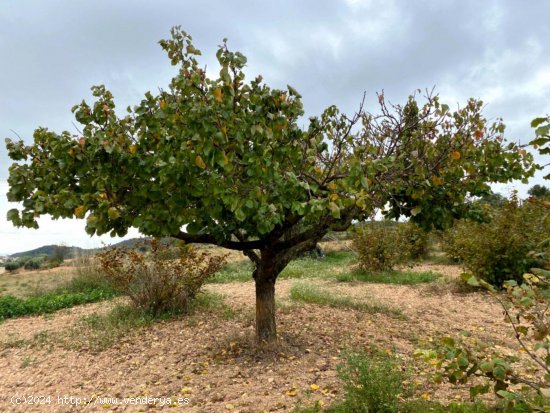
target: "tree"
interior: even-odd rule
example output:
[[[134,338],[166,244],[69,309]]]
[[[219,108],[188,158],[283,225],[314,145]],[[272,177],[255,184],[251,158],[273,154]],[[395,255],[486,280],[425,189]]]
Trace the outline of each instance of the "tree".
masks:
[[[297,126],[303,111],[300,94],[289,85],[286,90],[273,89],[262,83],[261,75],[246,84],[243,69],[247,60],[241,53],[228,50],[225,40],[216,53],[220,67],[219,76],[211,80],[197,61],[200,51],[193,46],[191,37],[176,26],[170,39],[159,41],[178,71],[168,88],[155,95],[146,92],[144,99],[124,116],[117,115],[113,96],[103,85],[91,88],[96,99],[92,106],[83,101],[72,109],[78,122],[83,125],[81,134],[57,133],[38,127],[32,145],[7,140],[8,155],[16,162],[10,168],[8,199],[23,202],[22,210],[11,209],[7,217],[16,226],[37,227],[36,217],[47,213],[54,218],[85,218],[88,234],[124,235],[131,226],[150,236],[170,236],[192,243],[209,243],[243,252],[255,265],[254,276],[256,292],[256,330],[259,341],[276,339],[274,290],[277,276],[294,257],[312,248],[330,230],[344,230],[355,220],[361,220],[383,207],[388,217],[406,216],[426,227],[444,227],[465,212],[464,196],[487,192],[488,182],[527,178],[533,174],[532,156],[513,144],[504,144],[504,125],[499,121],[490,126],[481,114],[482,102],[471,100],[462,108],[452,111],[430,92],[421,106],[412,95],[404,106],[388,104],[381,93],[378,98],[382,114],[373,115],[365,111],[362,104],[351,118],[332,105],[319,116],[310,118],[307,130]]]
[[[55,245],[52,256],[51,258],[59,265],[64,262],[65,259],[69,252],[67,246],[63,245]]]
[[[550,189],[547,187],[543,185],[536,184],[528,190],[528,194],[532,197],[537,198],[550,198]]]
[[[492,207],[501,207],[507,203],[507,198],[500,194],[501,193],[496,193],[492,191],[482,195],[479,200],[475,201],[477,202],[484,205],[488,205]]]

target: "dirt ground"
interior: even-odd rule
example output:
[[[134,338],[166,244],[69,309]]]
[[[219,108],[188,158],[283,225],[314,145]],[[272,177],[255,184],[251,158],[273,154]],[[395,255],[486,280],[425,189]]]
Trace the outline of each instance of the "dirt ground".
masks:
[[[58,332],[70,329],[82,315],[107,312],[114,303],[98,303],[65,310],[46,317],[31,317],[9,320],[0,325],[0,395],[0,412],[92,412],[105,411],[128,412],[178,411],[191,412],[291,412],[299,401],[306,406],[319,400],[326,405],[343,397],[341,385],[336,372],[343,350],[351,348],[367,348],[374,345],[398,356],[406,367],[417,366],[420,362],[412,359],[412,352],[423,342],[428,342],[442,335],[455,335],[464,330],[506,348],[515,348],[514,336],[503,320],[501,308],[482,293],[461,293],[450,288],[448,283],[409,286],[357,283],[340,283],[324,280],[307,280],[340,294],[349,295],[360,301],[372,300],[401,309],[405,317],[293,303],[288,296],[293,280],[280,280],[277,285],[279,346],[260,348],[254,342],[254,287],[252,283],[210,284],[205,288],[224,294],[226,303],[236,310],[236,317],[229,319],[213,312],[195,313],[192,322],[186,318],[160,322],[133,332],[106,350],[98,353],[68,350],[62,347],[33,345],[32,337],[43,331]],[[418,392],[426,398],[445,400],[467,396],[443,386],[436,389],[427,384],[420,371],[417,380]],[[425,264],[415,269],[438,271],[450,279],[460,274],[460,268]],[[166,404],[168,397],[172,403],[180,400],[179,406]],[[26,339],[32,344],[15,344]]]

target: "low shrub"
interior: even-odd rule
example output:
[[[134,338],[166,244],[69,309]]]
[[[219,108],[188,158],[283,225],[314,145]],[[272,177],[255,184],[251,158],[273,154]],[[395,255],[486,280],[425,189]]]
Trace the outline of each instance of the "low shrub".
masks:
[[[398,412],[399,398],[405,390],[402,384],[404,380],[403,374],[395,361],[389,356],[383,353],[375,352],[370,354],[363,352],[352,352],[347,355],[345,364],[339,368],[339,375],[343,382],[346,396],[345,403],[347,411],[361,413],[393,413]]]
[[[27,270],[35,270],[40,269],[43,262],[44,262],[43,259],[39,258],[31,258],[33,259],[29,259],[24,265],[24,268]]]
[[[542,267],[546,264],[542,258],[544,254],[532,254],[548,236],[550,232],[550,221],[548,212],[537,202],[527,202],[522,205],[514,198],[502,207],[494,211],[492,220],[488,223],[481,223],[470,221],[460,221],[443,235],[442,249],[452,258],[462,263],[466,269],[478,277],[491,284],[500,287],[505,280],[514,280],[521,283],[523,274],[533,267]]]
[[[403,262],[407,259],[408,255],[403,248],[404,243],[400,236],[397,225],[386,222],[369,222],[357,228],[355,237],[353,241],[353,246],[356,252],[360,268],[365,271],[378,271],[391,270],[397,265]]]
[[[224,257],[209,256],[206,252],[198,252],[190,246],[181,244],[177,246],[177,255],[175,246],[167,246],[156,240],[152,240],[149,254],[142,254],[134,250],[116,248],[108,250],[98,255],[101,267],[114,286],[128,296],[135,307],[157,314],[163,312],[179,311],[188,307],[206,280],[221,268],[224,262]]]
[[[410,222],[404,223],[386,222],[388,221],[378,222],[372,221],[356,227],[356,234],[353,241],[354,249],[357,253],[360,268],[365,271],[386,271],[394,269],[395,266],[405,263],[412,259],[424,258],[428,252],[428,238],[427,233],[415,224]]]
[[[408,257],[414,260],[427,258],[429,251],[429,240],[428,233],[416,224],[410,221],[405,223],[400,223],[398,226],[398,230],[407,249]]]
[[[20,268],[20,264],[17,262],[15,261],[11,261],[13,262],[7,262],[4,267],[6,271],[10,272],[14,272]]]
[[[99,261],[90,257],[78,257],[74,263],[74,276],[63,285],[59,287],[56,291],[61,291],[74,293],[81,292],[86,292],[94,290],[99,290],[103,291],[107,294],[113,295],[120,295],[124,293],[116,287],[105,273],[100,266]]]

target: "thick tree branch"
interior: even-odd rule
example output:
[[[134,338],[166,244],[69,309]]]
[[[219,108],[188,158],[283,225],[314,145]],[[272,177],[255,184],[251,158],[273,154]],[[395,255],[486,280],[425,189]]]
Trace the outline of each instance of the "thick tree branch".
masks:
[[[264,248],[266,245],[266,240],[242,241],[244,242],[238,241],[224,240],[220,241],[211,235],[207,234],[189,234],[181,231],[173,237],[179,239],[188,243],[194,243],[213,244],[224,248],[241,251],[251,250]]]
[[[257,253],[253,250],[242,250],[243,254],[249,258],[249,259],[257,265],[260,261],[260,258]]]
[[[330,230],[341,231],[347,229],[358,212],[357,208],[354,206],[343,210],[342,209],[340,218],[335,218],[331,216],[326,216],[320,219],[318,223],[311,228],[289,239],[279,241],[274,244],[273,247],[275,251],[281,251],[290,249],[311,239],[320,239]]]

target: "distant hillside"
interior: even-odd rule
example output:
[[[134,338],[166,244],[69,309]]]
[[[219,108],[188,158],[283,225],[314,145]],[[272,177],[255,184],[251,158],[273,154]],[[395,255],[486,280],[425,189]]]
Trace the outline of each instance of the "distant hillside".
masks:
[[[131,248],[135,248],[140,246],[146,238],[133,238],[131,239],[122,241],[118,243],[99,248],[87,249],[71,246],[47,245],[32,250],[20,252],[9,255],[10,258],[45,256],[54,256],[59,249],[60,249],[63,254],[64,258],[73,258],[77,256],[93,254],[99,251],[110,248],[116,247]]]
[[[122,241],[99,249],[100,250],[116,247],[121,248],[134,248],[142,246],[149,238],[145,237],[140,237],[142,238],[134,238],[127,240]]]
[[[53,256],[60,251],[65,258],[71,258],[77,255],[84,254],[88,251],[79,247],[73,247],[54,245],[47,245],[32,250],[11,254],[10,257],[15,258],[24,257],[49,256]]]

